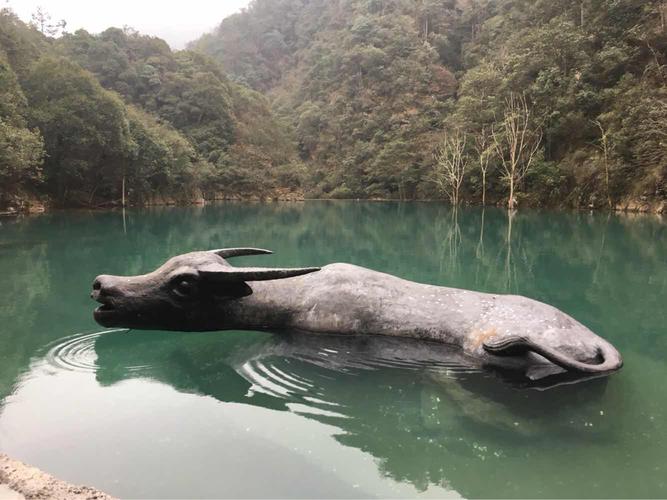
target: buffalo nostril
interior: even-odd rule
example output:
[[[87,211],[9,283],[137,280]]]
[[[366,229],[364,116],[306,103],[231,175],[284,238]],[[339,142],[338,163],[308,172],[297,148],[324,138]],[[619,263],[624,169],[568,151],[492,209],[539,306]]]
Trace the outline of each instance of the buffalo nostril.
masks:
[[[96,277],[93,283],[93,293],[95,297],[112,297],[122,295],[119,285],[119,281],[117,277],[106,275],[101,275]]]

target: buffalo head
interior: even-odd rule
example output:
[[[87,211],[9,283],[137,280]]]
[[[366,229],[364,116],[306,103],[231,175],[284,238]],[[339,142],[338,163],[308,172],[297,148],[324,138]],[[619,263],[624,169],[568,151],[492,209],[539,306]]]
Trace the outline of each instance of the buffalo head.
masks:
[[[287,278],[316,271],[320,268],[298,268],[294,269],[272,268],[235,268],[224,259],[244,255],[271,254],[268,250],[249,248],[233,248],[208,251],[192,252],[171,258],[160,267],[151,273],[135,276],[123,276],[101,275],[94,280],[91,298],[102,304],[94,310],[94,318],[101,326],[146,329],[184,330],[211,330],[220,329],[220,306],[225,302],[252,294],[252,289],[246,282]]]

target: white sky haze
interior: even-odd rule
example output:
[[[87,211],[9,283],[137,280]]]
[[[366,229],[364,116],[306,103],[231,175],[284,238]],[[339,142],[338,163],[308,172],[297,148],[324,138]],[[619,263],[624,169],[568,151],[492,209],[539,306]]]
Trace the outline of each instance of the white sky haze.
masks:
[[[183,49],[186,43],[211,30],[219,24],[222,19],[240,10],[248,5],[250,0],[181,0],[177,1],[131,0],[0,0],[0,5],[10,7],[23,21],[30,21],[31,15],[39,6],[51,15],[54,21],[64,19],[67,23],[67,32],[73,32],[81,28],[93,33],[98,33],[109,27],[113,26],[121,28],[126,24],[142,33],[159,37],[165,39],[173,49]]]

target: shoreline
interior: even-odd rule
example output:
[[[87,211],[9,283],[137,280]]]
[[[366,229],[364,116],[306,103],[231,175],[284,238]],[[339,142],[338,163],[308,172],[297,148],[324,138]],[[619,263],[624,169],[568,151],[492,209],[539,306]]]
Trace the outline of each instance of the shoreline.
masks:
[[[75,485],[59,479],[34,467],[0,453],[0,498],[14,500],[46,499],[55,498],[66,500],[81,500],[86,499],[113,500],[113,497],[92,487]]]
[[[403,200],[391,198],[307,198],[302,196],[294,197],[266,197],[252,196],[248,197],[230,196],[231,197],[206,199],[202,198],[188,201],[179,201],[171,200],[164,202],[159,202],[131,205],[124,207],[129,209],[167,207],[182,207],[203,206],[226,202],[239,203],[300,203],[312,201],[323,201],[332,202],[345,201],[368,202],[421,203],[440,203],[452,206],[444,199],[415,199]],[[574,211],[583,212],[587,211],[603,213],[649,214],[660,215],[667,214],[667,200],[657,201],[651,201],[632,199],[627,199],[619,202],[611,208],[590,206],[568,207],[540,206],[527,205],[515,210],[522,211],[527,209],[534,210]],[[40,202],[37,209],[4,210],[0,212],[0,220],[5,217],[13,217],[25,215],[34,215],[56,211],[103,211],[124,209],[119,205],[111,205],[96,207],[77,207],[73,206],[53,207]],[[506,208],[502,205],[496,204],[486,204],[464,203],[459,206],[466,208],[472,207],[481,208]]]

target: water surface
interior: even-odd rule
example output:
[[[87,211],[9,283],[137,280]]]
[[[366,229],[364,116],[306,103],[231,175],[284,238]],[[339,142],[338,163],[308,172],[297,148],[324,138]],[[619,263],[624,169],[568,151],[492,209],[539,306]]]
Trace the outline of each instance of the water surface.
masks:
[[[312,202],[307,203],[241,204],[112,212],[61,212],[0,222],[0,450],[72,482],[89,484],[121,497],[540,497],[667,497],[667,310],[667,225],[656,217],[521,211],[510,221],[502,210],[460,209],[457,214],[439,204]],[[181,333],[104,330],[92,321],[91,281],[98,273],[137,274],[151,270],[176,253],[228,246],[255,246],[273,249],[274,255],[235,259],[236,265],[313,266],[342,260],[422,282],[494,292],[523,294],[558,306],[616,345],[625,357],[625,369],[611,377],[543,390],[519,386],[491,373],[465,368],[454,353],[435,348],[425,356],[423,345],[380,339],[350,339],[244,332]]]

